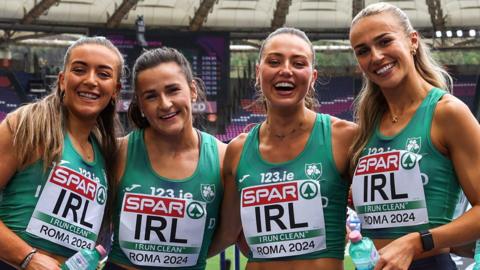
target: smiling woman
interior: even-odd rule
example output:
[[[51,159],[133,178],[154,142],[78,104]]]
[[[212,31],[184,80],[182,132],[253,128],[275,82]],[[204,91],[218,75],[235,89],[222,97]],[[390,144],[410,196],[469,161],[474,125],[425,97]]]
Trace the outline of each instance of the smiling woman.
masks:
[[[179,267],[183,269],[204,269],[206,265],[206,256],[217,222],[219,205],[223,194],[223,182],[221,176],[221,167],[226,146],[212,136],[193,128],[192,103],[204,94],[201,81],[194,78],[189,64],[185,57],[175,49],[166,47],[145,52],[137,59],[133,69],[133,83],[135,90],[135,95],[129,107],[129,117],[138,128],[120,140],[121,155],[117,170],[118,179],[117,188],[119,198],[117,203],[114,224],[115,233],[112,251],[106,269],[164,269],[172,267]]]
[[[450,248],[480,238],[480,186],[478,182],[480,175],[480,141],[472,138],[480,138],[480,126],[466,105],[447,92],[452,84],[449,74],[431,58],[429,51],[403,11],[393,5],[385,3],[377,3],[366,7],[353,19],[350,31],[350,41],[364,76],[364,84],[356,101],[355,112],[360,131],[353,146],[352,168],[356,167],[352,184],[353,201],[362,223],[362,233],[373,239],[381,258],[374,269],[408,269],[413,270],[430,269],[446,270],[457,269],[449,254]],[[462,187],[473,208],[452,222],[455,208],[460,192]]]
[[[317,102],[314,95],[314,85],[317,77],[313,47],[305,33],[295,28],[280,28],[269,35],[262,45],[256,70],[256,82],[259,92],[259,101],[264,104],[267,114],[266,120],[256,126],[247,134],[241,134],[228,145],[225,160],[225,195],[222,203],[221,222],[210,251],[211,256],[244,236],[247,246],[248,260],[247,269],[325,269],[342,270],[345,245],[345,224],[348,187],[348,151],[356,131],[355,124],[327,115],[317,113],[312,110]],[[239,238],[241,229],[244,234]]]
[[[0,150],[3,154],[0,159],[0,189],[3,189],[3,199],[0,203],[0,259],[16,268],[43,269],[60,269],[59,264],[82,248],[93,248],[97,240],[104,216],[106,206],[112,202],[111,189],[113,182],[113,166],[116,162],[115,97],[120,88],[120,83],[123,67],[123,60],[119,51],[110,41],[100,37],[80,39],[68,48],[64,61],[64,66],[58,77],[57,85],[53,92],[40,101],[26,105],[11,113],[0,125]],[[0,263],[0,269],[15,269],[3,263]]]

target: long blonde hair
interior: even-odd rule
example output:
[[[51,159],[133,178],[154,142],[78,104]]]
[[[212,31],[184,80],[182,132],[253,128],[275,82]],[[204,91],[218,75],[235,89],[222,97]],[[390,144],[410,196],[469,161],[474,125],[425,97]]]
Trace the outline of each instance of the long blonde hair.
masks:
[[[354,118],[359,126],[360,131],[351,148],[353,155],[349,169],[353,170],[363,150],[374,131],[375,126],[378,122],[383,114],[387,109],[387,103],[379,87],[364,75],[362,88],[354,102]],[[415,68],[419,75],[426,81],[434,86],[451,92],[452,80],[451,76],[432,57],[429,49],[420,37],[416,54],[413,56]],[[415,31],[410,21],[407,16],[402,10],[395,6],[387,3],[380,2],[367,6],[356,15],[352,21],[350,30],[359,20],[366,17],[375,15],[386,12],[392,15],[399,23],[407,35]]]
[[[45,170],[55,161],[59,161],[63,149],[64,131],[67,114],[66,109],[63,103],[63,97],[57,80],[54,85],[52,93],[48,95],[39,101],[22,106],[6,119],[9,126],[13,134],[13,144],[15,152],[20,168],[24,168],[32,160],[32,152],[35,155],[39,154],[43,162],[43,166]],[[101,144],[102,155],[109,158],[105,159],[107,171],[110,171],[109,167],[113,168],[113,164],[109,160],[114,157],[117,150],[116,139],[116,128],[119,122],[115,110],[115,100],[112,100],[100,114],[93,132],[97,139]],[[73,49],[80,46],[90,44],[101,45],[111,50],[117,54],[119,62],[118,65],[118,82],[120,82],[123,72],[123,57],[116,47],[107,39],[103,37],[86,37],[78,40],[68,48],[64,58],[62,71],[65,71]],[[15,115],[15,121],[11,121],[11,115]]]
[[[39,153],[45,172],[51,164],[60,160],[63,148],[65,124],[67,120],[67,110],[63,102],[63,95],[57,79],[51,93],[39,101],[21,107],[7,117],[6,121],[13,135],[13,146],[20,169],[25,168]],[[101,153],[104,158],[106,175],[108,186],[108,194],[107,209],[104,214],[104,227],[108,229],[115,199],[115,184],[116,178],[115,169],[118,159],[118,148],[116,138],[118,132],[121,128],[116,111],[115,101],[113,97],[97,118],[95,126],[92,133],[100,144]],[[114,52],[118,58],[118,72],[117,80],[119,84],[124,74],[124,61],[121,53],[109,40],[103,37],[86,37],[78,40],[68,48],[64,58],[62,69],[64,73],[73,49],[80,46],[90,44],[103,46]]]

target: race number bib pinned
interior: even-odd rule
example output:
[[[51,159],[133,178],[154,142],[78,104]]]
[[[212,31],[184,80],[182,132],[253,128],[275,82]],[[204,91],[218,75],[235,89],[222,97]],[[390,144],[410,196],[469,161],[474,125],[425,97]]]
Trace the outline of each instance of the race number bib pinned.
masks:
[[[184,267],[196,265],[202,244],[207,212],[205,202],[188,199],[184,199],[163,197],[132,193],[127,192],[124,197],[120,216],[119,237],[120,247],[131,262],[136,265],[160,267]]]
[[[362,222],[363,228],[369,229],[386,228],[402,226],[410,226],[428,223],[428,215],[426,205],[422,179],[419,164],[421,155],[406,151],[400,150],[364,156],[359,161],[354,174],[352,185],[353,201],[357,212]]]
[[[105,186],[69,168],[62,166],[55,166],[52,170],[38,201],[28,225],[26,231],[34,235],[71,249],[76,250],[80,250],[86,248],[93,249],[99,232],[103,216],[107,195]]]
[[[298,180],[275,184],[255,186],[242,189],[241,200],[241,215],[243,230],[248,244],[254,258],[270,258],[292,256],[310,253],[326,248],[324,218],[319,181],[307,180]]]

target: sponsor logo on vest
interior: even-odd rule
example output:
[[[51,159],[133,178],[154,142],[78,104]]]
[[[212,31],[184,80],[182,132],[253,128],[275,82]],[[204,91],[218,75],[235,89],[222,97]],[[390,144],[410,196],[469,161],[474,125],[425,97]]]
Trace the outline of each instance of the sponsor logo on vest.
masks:
[[[202,184],[200,185],[201,191],[201,195],[204,200],[208,203],[212,202],[215,198],[215,184]]]
[[[135,189],[141,187],[141,185],[137,184],[132,184],[131,186],[127,187],[125,187],[125,191],[128,192],[130,192]]]
[[[198,219],[204,216],[205,212],[205,211],[202,206],[202,205],[197,202],[191,202],[187,207],[187,213],[190,218],[194,219]]]
[[[284,183],[282,184],[278,184],[263,186],[248,188],[243,194],[243,198],[242,203],[243,207],[277,203],[294,201],[298,200],[297,183]]]
[[[388,152],[384,153],[366,156],[361,158],[355,171],[355,175],[363,175],[368,174],[390,172],[397,171],[399,168],[399,152]]]
[[[102,205],[105,204],[107,195],[106,194],[106,189],[102,186],[101,185],[98,189],[96,199],[97,197],[97,202]]]
[[[53,171],[50,177],[49,181],[60,186],[65,188],[90,200],[94,200],[97,189],[98,184],[92,180],[84,176],[73,170],[66,167],[57,166]]]
[[[302,183],[300,187],[300,194],[302,197],[303,198],[308,200],[316,197],[318,193],[318,189],[316,184],[314,182],[310,181],[305,181],[307,182]]]
[[[405,149],[410,152],[418,154],[421,148],[421,137],[411,137],[406,139],[406,147]]]
[[[123,211],[137,213],[136,217],[134,239],[149,241],[152,235],[156,235],[159,240],[163,242],[180,243],[187,243],[187,239],[181,239],[177,237],[178,218],[184,218],[186,209],[184,200],[169,198],[156,197],[140,194],[125,194],[125,202]],[[164,232],[170,232],[167,239]]]
[[[282,230],[294,229],[299,228],[308,227],[308,222],[298,223],[295,219],[294,206],[293,202],[299,200],[299,194],[296,182],[292,183],[288,183],[277,184],[247,188],[243,193],[242,203],[243,207],[249,207],[254,206],[257,233],[261,233],[264,226],[266,232],[272,231],[272,224],[276,224],[276,226]],[[303,196],[311,196],[312,190],[310,190],[308,185],[305,185]],[[287,216],[288,223],[284,220],[283,216]]]
[[[401,167],[407,170],[413,169],[415,167],[417,159],[417,157],[415,154],[408,152],[407,152],[403,154],[401,158]]]
[[[245,180],[250,176],[248,173],[247,175],[243,175],[242,178],[239,179],[239,183],[241,183]]]
[[[71,169],[57,165],[52,171],[50,175],[49,182],[62,187],[53,209],[53,214],[66,218],[71,213],[73,221],[89,228],[93,228],[93,224],[86,221],[86,218],[90,202],[92,202],[96,198],[99,203],[106,201],[106,195],[105,188],[88,178]]]
[[[151,196],[136,194],[127,194],[125,201],[124,211],[140,213],[145,214],[162,216],[179,217],[184,217],[185,213],[185,202],[186,201],[172,198],[162,198]]]
[[[210,218],[209,221],[208,229],[214,229],[216,224],[216,218]]]
[[[305,166],[305,172],[308,178],[312,180],[319,180],[322,174],[322,164],[320,163],[310,163],[312,164],[306,163]]]

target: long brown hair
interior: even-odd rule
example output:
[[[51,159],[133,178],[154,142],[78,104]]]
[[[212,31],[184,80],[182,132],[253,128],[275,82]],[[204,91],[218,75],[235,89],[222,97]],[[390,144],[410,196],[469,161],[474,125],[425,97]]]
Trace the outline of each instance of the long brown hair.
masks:
[[[54,85],[52,93],[48,95],[39,101],[23,106],[18,109],[11,115],[15,115],[15,121],[11,121],[9,116],[6,120],[13,134],[13,145],[20,167],[23,168],[31,161],[32,153],[39,153],[42,161],[45,172],[53,162],[59,162],[61,157],[63,148],[65,124],[67,120],[67,110],[62,101],[63,97],[57,80]],[[100,143],[100,147],[105,163],[105,168],[109,191],[109,202],[107,206],[107,213],[112,208],[114,195],[115,179],[115,167],[117,162],[118,150],[116,138],[117,132],[120,126],[117,114],[115,108],[115,100],[112,99],[107,106],[100,114],[96,121],[96,125],[92,132],[95,137]],[[68,48],[64,58],[62,71],[65,72],[73,49],[83,45],[91,44],[104,46],[114,52],[118,58],[118,73],[117,79],[119,84],[124,72],[124,61],[122,56],[118,49],[107,39],[103,37],[86,37],[78,40]],[[112,215],[106,214],[107,217]]]
[[[350,170],[354,169],[363,150],[366,146],[375,129],[375,126],[387,109],[387,105],[386,100],[379,88],[376,84],[363,75],[363,84],[358,96],[354,102],[354,118],[359,126],[359,134],[355,139],[351,149],[353,156],[350,165]],[[426,81],[434,86],[451,92],[452,80],[451,76],[432,57],[429,49],[419,36],[417,52],[413,57],[415,68],[419,75]],[[396,19],[407,35],[415,31],[410,21],[407,16],[402,10],[395,6],[390,4],[381,2],[369,5],[358,13],[352,21],[351,28],[360,20],[363,18],[387,12]]]

